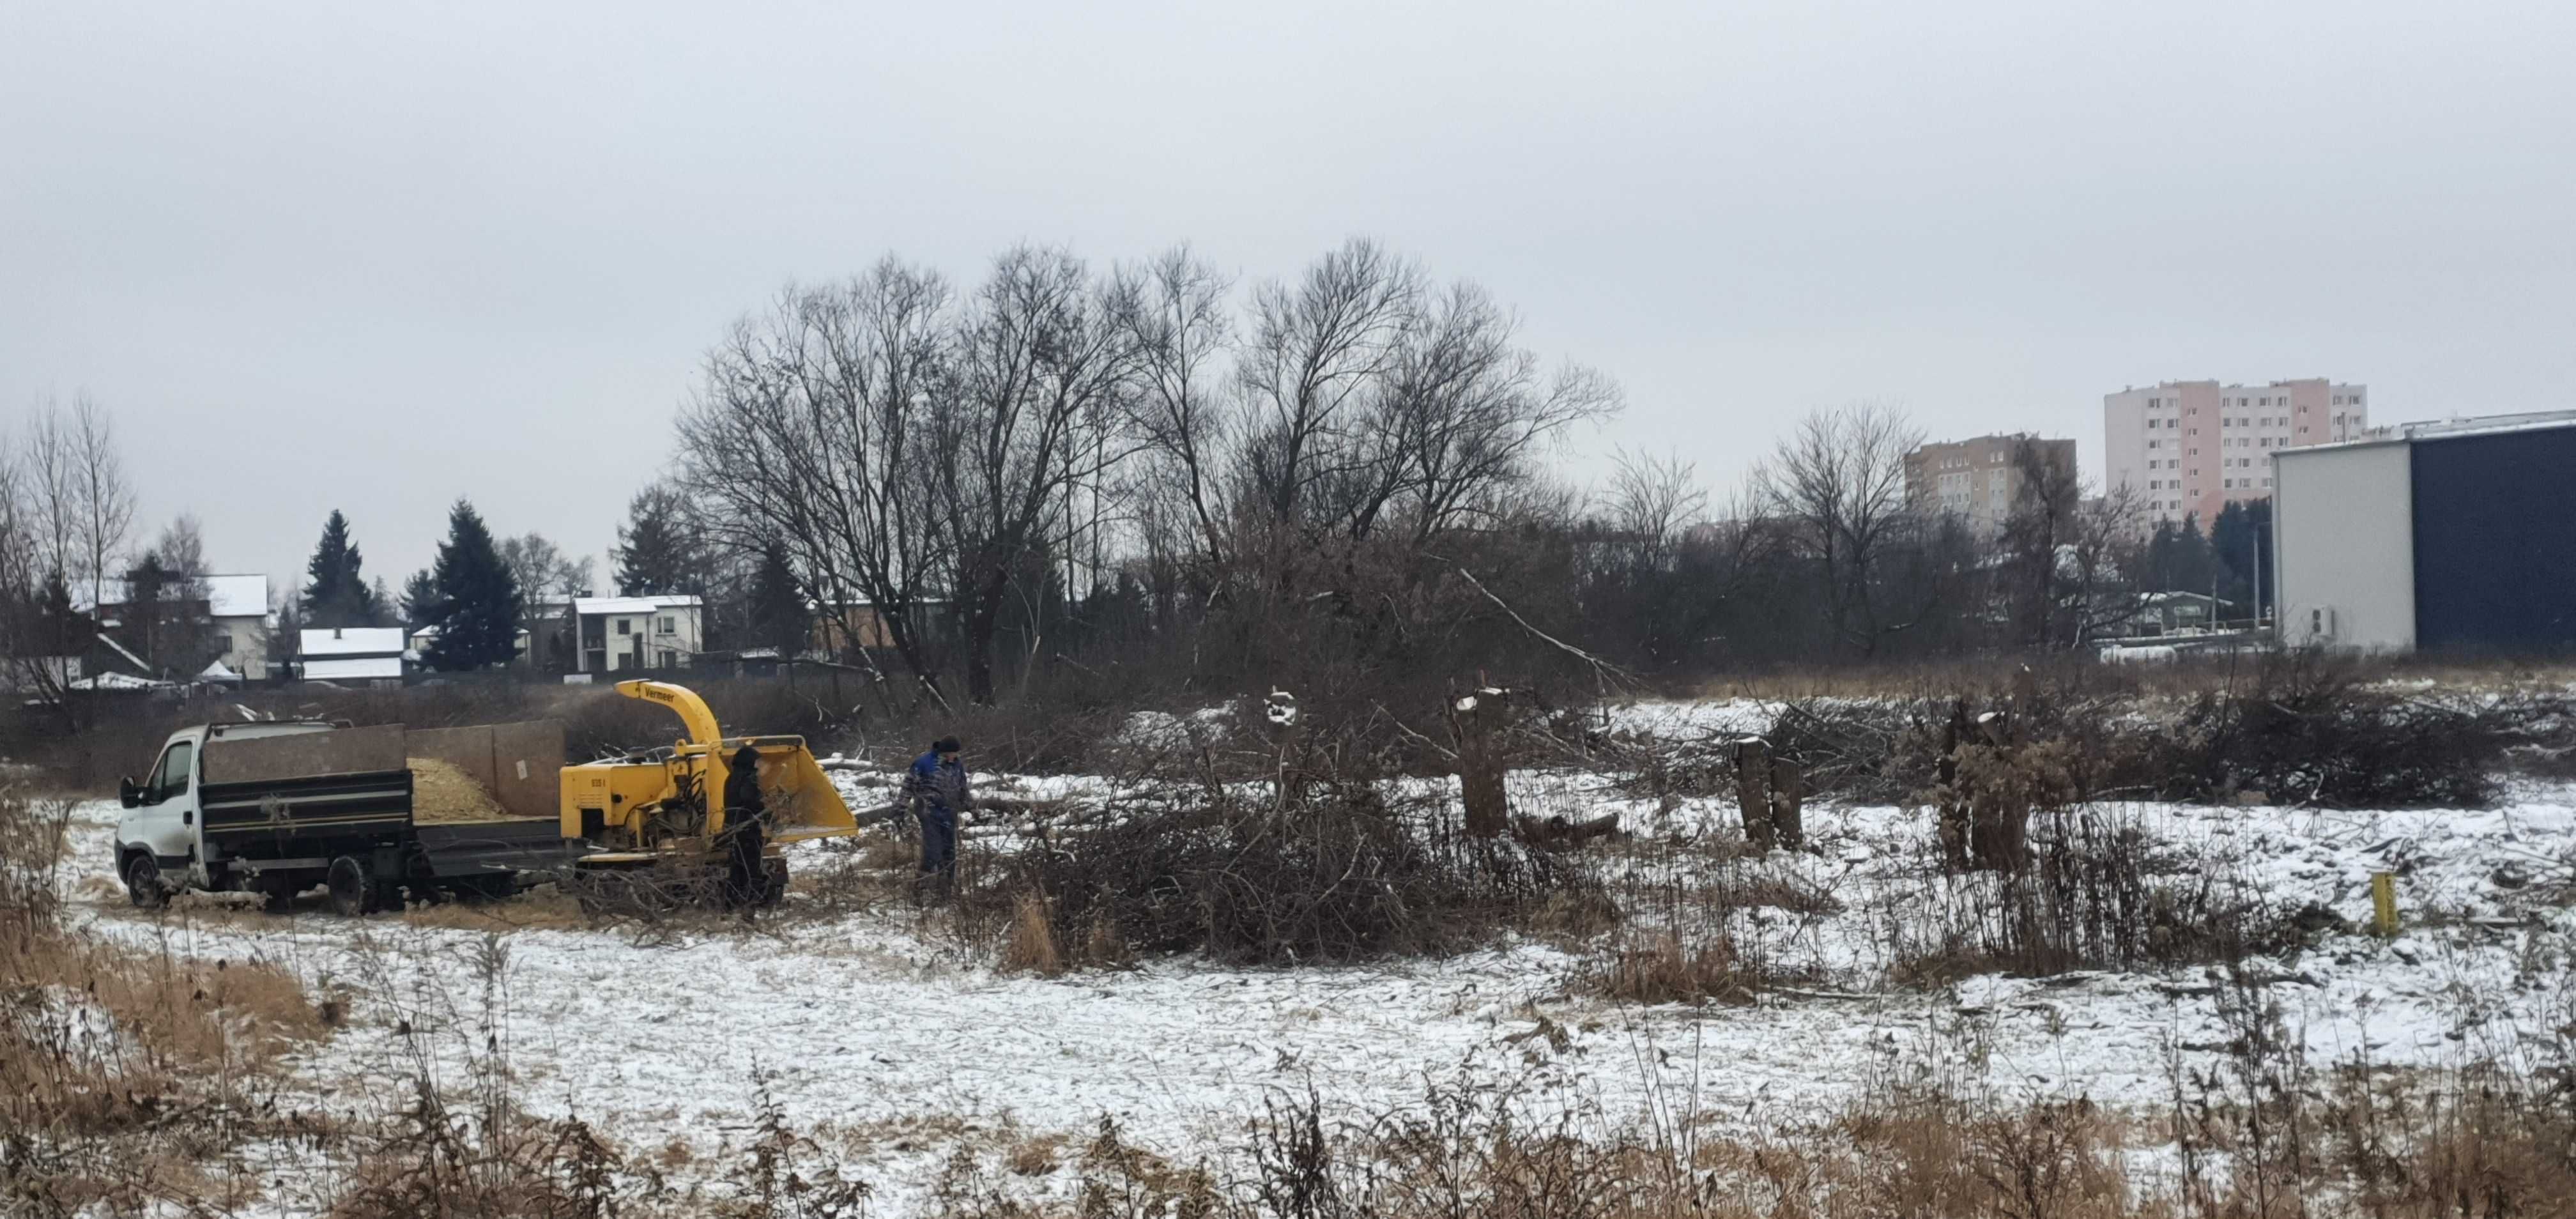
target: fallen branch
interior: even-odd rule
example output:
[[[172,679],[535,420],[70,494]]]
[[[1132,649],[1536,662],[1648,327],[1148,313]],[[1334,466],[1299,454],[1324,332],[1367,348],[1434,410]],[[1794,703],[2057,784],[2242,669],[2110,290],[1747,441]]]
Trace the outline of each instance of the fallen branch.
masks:
[[[1625,669],[1585,650],[1565,642],[1537,628],[1483,584],[1462,564],[1454,568],[1468,583],[1532,636],[1590,665],[1605,692],[1614,682],[1624,688],[1635,684],[1636,678]]]
[[[1372,703],[1373,707],[1401,732],[1408,737],[1436,751],[1445,758],[1453,762],[1458,761],[1458,755],[1452,750],[1406,725],[1398,718],[1380,703]]]

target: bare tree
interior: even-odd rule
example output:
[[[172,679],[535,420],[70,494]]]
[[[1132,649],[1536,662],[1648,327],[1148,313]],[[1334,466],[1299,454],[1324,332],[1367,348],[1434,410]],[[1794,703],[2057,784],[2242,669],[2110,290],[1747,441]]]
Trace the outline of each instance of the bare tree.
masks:
[[[1616,453],[1605,516],[1611,531],[1632,556],[1633,565],[1652,570],[1669,570],[1681,545],[1684,531],[1704,519],[1708,503],[1708,493],[1697,484],[1695,465],[1675,456],[1633,455],[1623,450]]]
[[[1914,625],[1914,613],[1884,613],[1876,593],[1884,562],[1911,523],[1904,475],[1906,454],[1921,444],[1921,436],[1895,408],[1873,403],[1808,413],[1755,475],[1756,492],[1765,509],[1791,527],[1794,541],[1818,568],[1824,614],[1834,637],[1866,655],[1876,652],[1885,634]]]
[[[1114,283],[1121,321],[1129,329],[1135,349],[1137,388],[1129,400],[1133,424],[1159,469],[1146,480],[1149,487],[1165,489],[1192,525],[1198,553],[1209,566],[1222,564],[1224,551],[1222,480],[1225,447],[1233,437],[1223,372],[1217,365],[1229,351],[1233,331],[1226,303],[1232,282],[1181,245],[1136,268],[1120,270]]]
[[[1244,464],[1254,492],[1280,525],[1308,524],[1319,492],[1351,479],[1362,462],[1357,417],[1400,358],[1426,289],[1418,268],[1365,239],[1354,238],[1310,267],[1295,284],[1267,283],[1254,291],[1252,325],[1238,365],[1238,382],[1247,410]]]
[[[2102,632],[2129,618],[2135,611],[2145,572],[2145,542],[2141,525],[2150,517],[2144,493],[2125,483],[2100,496],[2083,499],[2074,517],[2061,568],[2068,590],[2071,642],[2081,648]]]
[[[547,616],[549,602],[558,603],[557,614],[563,611],[559,604],[589,592],[595,570],[595,560],[588,556],[573,558],[562,552],[559,546],[537,532],[500,539],[496,546],[504,566],[508,567],[522,595],[522,627],[526,627]]]
[[[83,395],[68,409],[50,402],[32,412],[20,442],[5,459],[8,520],[0,544],[0,593],[9,598],[6,648],[19,686],[62,713],[66,728],[75,718],[68,687],[76,658],[88,648],[95,633],[93,617],[131,524],[134,499],[113,444],[112,428],[103,410]]]
[[[848,654],[867,664],[873,637],[855,624],[872,621],[919,682],[936,691],[936,670],[921,616],[947,555],[948,540],[934,529],[926,451],[934,400],[950,393],[952,290],[937,273],[887,258],[847,284],[786,290],[767,313],[743,319],[708,358],[699,389],[679,420],[682,479],[713,508],[704,516],[715,539],[738,551],[780,543]]]
[[[1127,447],[1109,450],[1078,444],[1087,425],[1128,413],[1126,396],[1137,367],[1135,333],[1123,321],[1115,292],[1100,285],[1080,260],[1063,251],[1023,247],[1002,254],[959,330],[954,394],[942,397],[932,415],[932,495],[954,558],[955,615],[963,635],[969,697],[980,704],[994,701],[993,643],[1007,595],[1024,558],[1068,537],[1068,494],[1125,458]]]
[[[2072,540],[2083,491],[2072,463],[2050,461],[2048,450],[2026,436],[2014,446],[2011,459],[2016,475],[2013,501],[1997,538],[2007,621],[2011,622],[2018,642],[2045,647],[2071,641],[2066,620],[2069,612],[2061,569],[2061,550]]]
[[[59,568],[47,565],[61,554],[60,546],[50,546],[54,529],[67,523],[53,516],[30,468],[36,447],[36,429],[31,427],[24,451],[0,443],[0,665],[5,665],[8,688],[30,702],[59,716],[62,728],[72,728],[74,708],[68,691],[75,674],[72,659],[84,645]]]
[[[1473,284],[1459,283],[1413,317],[1360,417],[1359,440],[1340,480],[1348,498],[1337,513],[1351,537],[1368,536],[1389,514],[1403,521],[1417,543],[1470,520],[1498,518],[1498,500],[1537,477],[1536,454],[1574,425],[1616,413],[1620,398],[1615,384],[1592,370],[1569,366],[1548,374],[1535,354],[1517,344],[1517,321]]]
[[[1697,485],[1693,466],[1678,459],[1635,455],[1618,453],[1606,498],[1597,505],[1588,528],[1583,599],[1589,619],[1623,656],[1656,668],[1677,663],[1717,605],[1713,592],[1701,578],[1711,573],[1683,571],[1685,537],[1700,524],[1707,506],[1707,493]]]
[[[23,494],[29,517],[26,523],[40,576],[48,573],[68,583],[77,583],[95,599],[97,590],[83,540],[83,518],[75,434],[63,409],[51,402],[31,415],[18,464]]]
[[[218,657],[222,649],[212,618],[201,527],[192,515],[183,514],[173,519],[125,572],[117,598],[121,603],[120,631],[133,650],[150,662],[165,677],[189,679]]]
[[[72,484],[77,511],[77,534],[94,605],[99,601],[107,574],[129,539],[136,499],[115,441],[113,421],[106,411],[84,395],[76,399],[68,425]]]

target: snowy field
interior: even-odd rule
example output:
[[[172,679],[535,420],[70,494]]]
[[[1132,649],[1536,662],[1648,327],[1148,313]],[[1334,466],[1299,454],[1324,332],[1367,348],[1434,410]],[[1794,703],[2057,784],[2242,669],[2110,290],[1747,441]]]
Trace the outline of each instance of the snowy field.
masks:
[[[2172,1102],[2172,1067],[2210,1064],[2231,1036],[2203,972],[1970,978],[1935,992],[1885,987],[1890,948],[1922,914],[1932,835],[1927,815],[1882,807],[1810,807],[1810,849],[1756,865],[1834,899],[1832,913],[1770,912],[1746,931],[1773,962],[1804,967],[1817,981],[1748,1006],[1623,1007],[1573,986],[1576,958],[1542,943],[1517,943],[1448,960],[1343,968],[1237,969],[1188,958],[1051,979],[996,973],[978,953],[904,908],[826,920],[785,915],[753,931],[715,922],[661,944],[615,930],[529,928],[487,938],[396,918],[269,917],[194,900],[158,919],[125,908],[109,867],[114,803],[78,810],[72,890],[90,933],[203,958],[271,960],[352,1004],[344,1027],[291,1062],[300,1101],[335,1110],[399,1108],[398,1080],[421,1072],[463,1089],[482,1064],[504,1066],[519,1101],[541,1115],[575,1114],[634,1150],[680,1145],[705,1164],[750,1140],[759,1079],[792,1123],[869,1175],[883,1213],[904,1214],[940,1172],[955,1139],[1082,1138],[1106,1114],[1136,1143],[1185,1157],[1236,1132],[1275,1090],[1316,1090],[1340,1113],[1379,1112],[1420,1096],[1427,1082],[1510,1085],[1533,1107],[1574,1106],[1605,1129],[1660,1112],[1724,1131],[1787,1130],[1822,1121],[1887,1073],[1936,1070],[2006,1097],[2075,1097],[2145,1112]],[[2368,918],[2370,873],[2397,870],[2409,928],[2393,941],[2340,933],[2293,960],[2256,962],[2267,992],[2316,1061],[2438,1066],[2511,1050],[2520,1033],[2576,1017],[2567,959],[2576,920],[2551,882],[2576,860],[2576,787],[2533,787],[2492,809],[2376,812],[2126,805],[2096,810],[2289,909],[2313,903],[2357,922]],[[1515,786],[1558,803],[1621,809],[1643,839],[1620,856],[1637,875],[1675,866],[1723,830],[1732,813],[1707,800],[1662,807],[1621,801],[1584,776],[1515,775]],[[1750,703],[1628,709],[1623,725],[1661,732],[1731,731],[1763,713]],[[1036,1193],[1070,1189],[1063,1172],[1022,1183]],[[1085,784],[1050,780],[1026,788],[1055,795]]]

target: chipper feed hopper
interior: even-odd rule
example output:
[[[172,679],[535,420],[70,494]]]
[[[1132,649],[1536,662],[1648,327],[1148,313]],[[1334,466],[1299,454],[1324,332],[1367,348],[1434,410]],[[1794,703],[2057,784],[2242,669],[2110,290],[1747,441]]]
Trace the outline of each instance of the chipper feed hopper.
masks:
[[[585,840],[592,849],[574,859],[576,871],[601,879],[622,874],[666,892],[673,886],[704,888],[724,864],[720,836],[727,822],[724,792],[734,756],[747,744],[758,753],[765,814],[767,905],[784,893],[787,864],[778,849],[785,843],[855,834],[857,823],[800,736],[724,737],[713,713],[699,696],[682,686],[636,679],[616,684],[618,694],[665,706],[681,718],[687,734],[674,744],[612,760],[562,767],[560,815],[563,836]]]

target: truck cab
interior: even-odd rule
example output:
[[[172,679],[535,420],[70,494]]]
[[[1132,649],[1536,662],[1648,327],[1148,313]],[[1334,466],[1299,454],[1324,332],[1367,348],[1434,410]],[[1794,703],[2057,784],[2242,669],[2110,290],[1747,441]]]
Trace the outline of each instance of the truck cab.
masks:
[[[120,876],[137,905],[155,905],[171,891],[210,887],[197,805],[200,761],[209,728],[197,725],[174,733],[168,738],[143,780],[121,779],[119,795],[125,810],[117,826],[116,847]],[[274,725],[285,731],[328,730],[328,725]]]
[[[114,839],[118,873],[135,905],[154,909],[182,890],[261,891],[279,908],[304,887],[325,881],[360,909],[379,908],[401,876],[411,844],[411,776],[404,764],[399,730],[347,729],[329,723],[296,721],[192,726],[171,734],[143,779],[120,781],[121,816]]]

